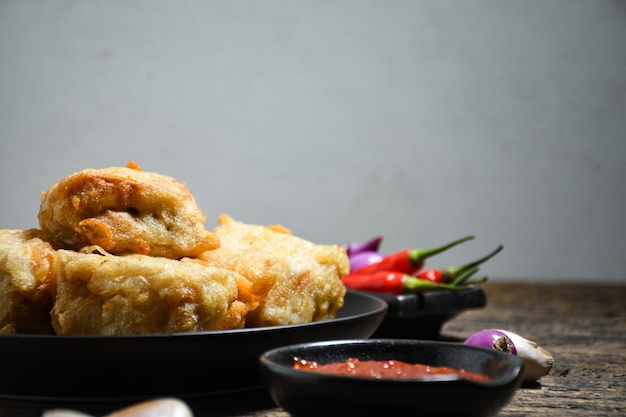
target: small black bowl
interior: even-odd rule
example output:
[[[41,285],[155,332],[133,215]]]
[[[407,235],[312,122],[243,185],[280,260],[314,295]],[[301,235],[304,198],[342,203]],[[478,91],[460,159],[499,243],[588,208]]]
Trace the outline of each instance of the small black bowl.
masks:
[[[461,290],[434,290],[411,294],[391,295],[369,292],[361,292],[375,296],[385,301],[388,305],[388,310],[384,320],[371,338],[436,339],[440,337],[441,329],[445,323],[467,310],[483,308],[487,303],[487,298],[483,289],[477,286]]]
[[[519,357],[509,354],[457,343],[400,339],[359,339],[306,343],[281,347],[265,352],[260,358],[261,377],[270,396],[277,405],[296,417],[316,416],[377,415],[469,416],[493,416],[511,399],[522,382],[524,363]],[[362,360],[394,360],[437,366],[445,366],[485,374],[492,378],[487,382],[475,382],[457,377],[413,379],[381,379],[332,375],[294,369],[292,361],[295,356],[324,364],[355,358]]]

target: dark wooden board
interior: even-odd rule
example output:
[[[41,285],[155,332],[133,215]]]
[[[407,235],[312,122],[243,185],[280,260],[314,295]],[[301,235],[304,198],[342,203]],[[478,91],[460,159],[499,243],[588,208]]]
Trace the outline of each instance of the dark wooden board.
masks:
[[[536,386],[523,386],[509,404],[498,416],[626,416],[626,286],[585,285],[509,284],[490,284],[484,286],[488,299],[487,308],[479,311],[470,311],[450,322],[445,326],[442,333],[447,336],[462,339],[474,332],[486,328],[502,328],[514,331],[540,344],[554,356],[555,365],[550,374],[542,379]]]

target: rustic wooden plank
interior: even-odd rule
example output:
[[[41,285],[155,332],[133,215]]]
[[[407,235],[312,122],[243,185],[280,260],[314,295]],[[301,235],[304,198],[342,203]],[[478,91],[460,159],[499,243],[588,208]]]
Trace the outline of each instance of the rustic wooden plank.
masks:
[[[499,284],[489,284],[484,286],[488,297],[487,307],[481,310],[466,312],[445,325],[442,334],[460,340],[480,329],[494,327],[512,330],[537,342],[553,354],[555,361],[555,366],[549,375],[541,379],[537,386],[525,386],[521,388],[511,402],[498,415],[502,417],[525,416],[626,416],[626,286],[615,285]]]

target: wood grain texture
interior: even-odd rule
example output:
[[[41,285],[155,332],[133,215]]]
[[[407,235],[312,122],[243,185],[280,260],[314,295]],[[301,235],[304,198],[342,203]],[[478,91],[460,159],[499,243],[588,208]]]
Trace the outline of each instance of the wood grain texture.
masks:
[[[488,305],[484,310],[467,312],[445,325],[442,334],[450,337],[463,338],[476,331],[486,328],[502,328],[514,331],[540,344],[554,356],[555,365],[550,374],[542,379],[536,386],[523,386],[509,404],[498,416],[626,416],[626,286],[565,285],[491,284],[485,286],[488,298]]]
[[[626,285],[509,284],[490,283],[484,285],[488,301],[486,308],[466,312],[447,323],[442,329],[441,338],[445,340],[461,341],[474,332],[486,328],[501,328],[511,330],[539,343],[554,355],[555,365],[550,374],[535,384],[522,386],[508,405],[501,410],[497,417],[626,416]],[[187,400],[197,417],[209,416],[238,417],[289,417],[289,414],[276,407],[262,390],[227,395]],[[0,415],[8,417],[40,417],[43,410],[53,408],[72,408],[99,416],[125,405],[121,403],[90,404],[52,403],[0,400]]]

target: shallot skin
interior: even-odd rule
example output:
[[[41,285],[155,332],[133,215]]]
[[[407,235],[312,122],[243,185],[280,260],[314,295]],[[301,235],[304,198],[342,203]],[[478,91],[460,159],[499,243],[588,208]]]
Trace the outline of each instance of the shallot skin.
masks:
[[[347,246],[346,249],[348,256],[352,256],[362,252],[368,251],[373,252],[378,252],[381,243],[384,237],[381,236],[377,236],[365,242],[352,243]]]
[[[513,342],[504,331],[493,329],[486,329],[475,333],[466,339],[464,343],[470,345],[482,347],[514,354],[517,355],[517,350]]]
[[[525,367],[524,374],[524,381],[528,382],[535,381],[548,374],[554,365],[554,361],[553,357],[550,353],[535,342],[525,338],[516,333],[507,330],[499,329],[485,329],[473,334],[466,339],[464,344],[470,345],[507,352],[515,354],[524,360]]]
[[[375,263],[379,262],[383,259],[383,255],[377,252],[373,251],[363,251],[351,256],[350,256],[349,260],[351,268],[350,271],[353,272],[366,266]]]

